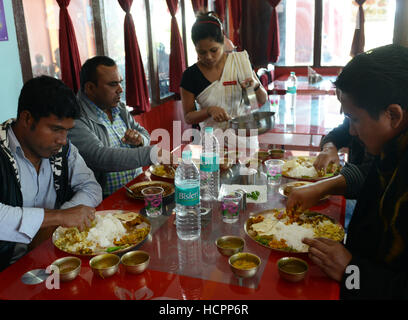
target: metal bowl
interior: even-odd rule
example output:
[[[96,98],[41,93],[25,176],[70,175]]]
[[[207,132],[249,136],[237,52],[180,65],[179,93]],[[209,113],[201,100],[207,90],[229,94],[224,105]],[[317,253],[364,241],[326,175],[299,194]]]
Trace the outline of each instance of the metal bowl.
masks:
[[[62,282],[70,281],[76,278],[80,272],[81,268],[81,259],[80,259],[76,257],[66,257],[55,260],[52,264],[52,265],[56,266],[59,270],[59,277]]]
[[[245,240],[243,238],[235,236],[225,236],[218,238],[215,242],[215,243],[219,252],[223,255],[227,256],[231,256],[239,252],[242,252],[243,249],[245,244]]]
[[[257,256],[253,254],[241,252],[242,253],[237,253],[233,255],[229,258],[229,264],[234,274],[239,277],[246,278],[253,277],[257,272],[261,263],[261,259]],[[235,261],[242,259],[255,263],[256,266],[248,269],[239,268],[233,265]]]
[[[299,258],[293,257],[284,257],[279,259],[277,263],[279,274],[282,278],[288,281],[295,282],[300,281],[305,278],[309,268],[307,262]]]
[[[106,278],[112,276],[118,271],[120,260],[119,256],[118,256],[114,254],[102,254],[92,258],[89,262],[89,264],[91,268],[94,273],[102,278]]]
[[[258,135],[262,134],[272,129],[273,129],[275,120],[274,117],[275,112],[253,112],[252,114],[237,117],[232,119],[228,121],[228,128],[234,129],[236,134],[238,135],[240,129],[246,129],[246,136],[251,136],[251,129],[255,129],[258,130]]]
[[[122,256],[121,261],[125,268],[127,272],[134,274],[139,274],[143,272],[148,266],[150,261],[150,257],[148,253],[144,251],[138,250],[134,251],[132,251],[127,253]]]

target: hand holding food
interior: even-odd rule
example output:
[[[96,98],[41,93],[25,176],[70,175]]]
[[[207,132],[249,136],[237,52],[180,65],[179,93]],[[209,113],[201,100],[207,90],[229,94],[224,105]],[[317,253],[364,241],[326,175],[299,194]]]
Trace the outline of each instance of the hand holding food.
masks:
[[[293,210],[296,208],[303,210],[307,209],[317,204],[325,195],[321,189],[319,183],[313,183],[315,184],[306,185],[295,188],[291,191],[288,197],[287,205],[286,207],[288,211]]]
[[[334,144],[332,143],[326,143],[324,146],[322,151],[317,157],[313,164],[314,168],[315,166],[316,171],[330,172],[332,171],[328,171],[333,168],[333,164],[339,165],[339,162],[338,151]]]
[[[90,207],[83,205],[79,205],[74,207],[62,210],[61,209],[59,213],[60,217],[60,226],[69,228],[70,227],[77,227],[81,231],[91,227],[92,222],[95,218],[95,212],[96,212],[95,208]]]

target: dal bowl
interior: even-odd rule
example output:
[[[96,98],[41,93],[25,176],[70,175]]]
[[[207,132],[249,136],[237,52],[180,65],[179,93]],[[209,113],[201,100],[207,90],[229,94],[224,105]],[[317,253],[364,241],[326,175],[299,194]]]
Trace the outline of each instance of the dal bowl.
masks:
[[[288,281],[295,282],[300,281],[304,279],[307,273],[309,268],[307,262],[301,259],[294,257],[284,257],[279,259],[277,263],[279,274],[282,278]]]
[[[261,263],[261,259],[257,256],[253,254],[249,253],[242,252],[232,255],[229,259],[229,264],[233,273],[237,276],[242,278],[246,278],[253,277],[257,272]]]
[[[102,278],[106,278],[112,276],[118,271],[120,260],[119,256],[118,256],[114,254],[102,254],[92,258],[89,262],[89,264],[91,268],[94,273]]]
[[[81,259],[80,259],[76,257],[66,257],[55,260],[52,264],[52,265],[56,266],[59,270],[59,274],[60,280],[64,282],[73,280],[77,277],[80,272],[81,268]]]
[[[225,236],[218,238],[215,242],[215,243],[219,252],[223,255],[227,256],[231,256],[239,252],[242,252],[245,244],[245,240],[243,238],[235,236]]]
[[[150,261],[150,257],[148,253],[144,251],[138,250],[134,251],[132,251],[127,253],[122,256],[121,261],[125,268],[127,272],[131,273],[132,274],[139,274],[146,270],[148,266]]]

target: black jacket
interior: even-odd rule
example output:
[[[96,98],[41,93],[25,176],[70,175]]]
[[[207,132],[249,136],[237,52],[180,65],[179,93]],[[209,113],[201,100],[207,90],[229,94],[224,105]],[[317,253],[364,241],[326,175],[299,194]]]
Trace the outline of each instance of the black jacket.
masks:
[[[0,125],[0,203],[11,206],[18,207],[23,207],[23,196],[21,192],[20,181],[17,165],[8,146],[7,131],[12,128],[13,118]],[[54,208],[58,208],[65,202],[72,198],[73,192],[70,186],[68,175],[68,158],[70,149],[68,142],[58,154],[49,159],[52,168],[54,179],[54,185],[57,195],[56,203]],[[0,271],[8,266],[12,257],[14,249],[16,243],[7,241],[0,240]]]

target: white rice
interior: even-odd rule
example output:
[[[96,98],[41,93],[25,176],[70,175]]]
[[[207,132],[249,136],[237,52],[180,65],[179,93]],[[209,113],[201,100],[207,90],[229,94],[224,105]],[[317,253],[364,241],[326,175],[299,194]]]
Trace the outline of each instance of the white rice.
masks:
[[[96,215],[95,219],[96,223],[94,227],[89,230],[87,238],[88,241],[92,241],[94,244],[94,250],[96,246],[103,247],[107,247],[114,246],[113,240],[120,239],[126,232],[126,230],[119,219],[115,217],[111,214],[104,215],[106,216]]]
[[[314,238],[314,232],[312,228],[308,228],[304,225],[300,226],[301,225],[294,224],[286,225],[280,221],[276,223],[272,231],[272,232],[276,239],[285,239],[288,246],[298,251],[303,252],[308,251],[308,247],[306,244],[302,243],[302,239],[307,237],[308,238]]]
[[[290,170],[289,172],[288,170],[288,175],[291,177],[304,177],[302,176],[309,177],[316,177],[318,176],[317,172],[313,166],[308,168],[308,167],[298,165]]]

